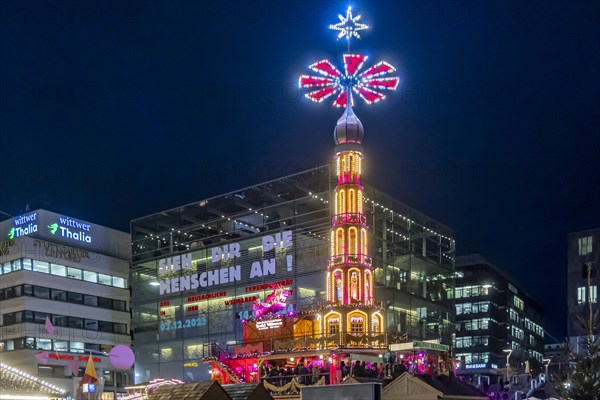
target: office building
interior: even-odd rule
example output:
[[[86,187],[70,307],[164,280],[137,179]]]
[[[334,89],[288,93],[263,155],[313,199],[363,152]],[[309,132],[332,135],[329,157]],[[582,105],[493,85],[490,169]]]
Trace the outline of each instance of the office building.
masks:
[[[0,345],[0,362],[72,393],[78,385],[78,379],[73,379],[72,371],[85,368],[87,358],[92,354],[100,381],[109,393],[129,383],[131,372],[113,368],[106,354],[117,344],[131,345],[129,271],[130,246],[128,234],[84,221],[44,210],[37,210],[0,222]]]
[[[456,287],[449,290],[448,298],[453,299],[456,312],[456,327],[455,356],[462,361],[456,374],[478,379],[477,384],[481,383],[479,377],[488,376],[491,384],[506,374],[507,356],[511,372],[526,372],[528,362],[542,364],[544,349],[544,313],[541,307],[498,268],[478,254],[456,257]]]

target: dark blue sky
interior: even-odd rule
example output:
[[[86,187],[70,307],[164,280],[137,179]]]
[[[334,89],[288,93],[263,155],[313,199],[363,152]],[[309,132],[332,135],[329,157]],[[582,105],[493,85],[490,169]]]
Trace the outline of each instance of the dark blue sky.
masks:
[[[341,110],[307,102],[296,89],[297,75],[307,72],[307,65],[325,56],[340,65],[345,46],[326,28],[347,5],[347,1],[244,1],[136,1],[0,2],[0,132],[2,155],[0,210],[16,215],[29,204],[126,230],[130,219],[326,163],[332,152],[332,130]],[[479,252],[495,263],[546,307],[549,331],[560,340],[565,334],[566,233],[600,226],[600,81],[600,4],[596,1],[362,1],[352,5],[372,27],[352,49],[368,53],[372,62],[384,59],[396,66],[402,79],[400,90],[375,106],[358,105],[355,110],[365,125],[367,154],[366,181],[456,229],[459,253]]]

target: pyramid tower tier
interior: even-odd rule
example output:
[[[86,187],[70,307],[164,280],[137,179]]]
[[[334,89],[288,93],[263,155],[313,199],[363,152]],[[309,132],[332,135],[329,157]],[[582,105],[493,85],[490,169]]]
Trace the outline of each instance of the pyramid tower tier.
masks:
[[[329,302],[342,305],[356,304],[373,305],[373,277],[372,260],[368,253],[368,229],[366,217],[363,213],[363,187],[360,183],[363,154],[356,150],[339,151],[335,156],[336,160],[336,170],[338,182],[334,192],[335,200],[334,205],[335,213],[332,219],[331,244],[331,256],[328,263],[327,274],[328,289],[327,294]]]

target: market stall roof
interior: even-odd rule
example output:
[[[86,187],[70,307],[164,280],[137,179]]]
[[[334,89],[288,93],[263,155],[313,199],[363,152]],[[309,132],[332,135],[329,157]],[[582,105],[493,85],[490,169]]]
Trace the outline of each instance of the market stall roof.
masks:
[[[231,398],[219,383],[215,381],[203,381],[199,382],[186,384],[159,387],[150,397],[153,400],[231,400]]]
[[[386,386],[382,392],[382,400],[389,400],[401,398],[405,400],[419,399],[424,400],[450,399],[475,400],[488,400],[488,396],[469,384],[452,377],[444,375],[433,376],[429,375],[414,375],[406,372]]]
[[[265,388],[262,384],[258,383],[245,383],[243,384],[233,384],[223,385],[222,387],[227,393],[230,396],[231,400],[273,400],[273,398],[269,392]]]

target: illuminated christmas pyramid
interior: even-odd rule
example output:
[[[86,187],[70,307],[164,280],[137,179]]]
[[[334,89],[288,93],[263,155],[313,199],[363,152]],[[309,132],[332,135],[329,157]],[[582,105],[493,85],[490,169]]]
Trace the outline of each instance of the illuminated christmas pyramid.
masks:
[[[343,54],[344,72],[339,71],[329,60],[321,60],[309,66],[319,76],[301,75],[299,82],[300,87],[312,89],[305,97],[320,103],[334,95],[333,107],[346,107],[334,130],[337,185],[334,192],[334,212],[331,231],[331,254],[327,267],[327,300],[329,304],[322,312],[320,327],[323,337],[332,339],[326,342],[325,347],[335,346],[354,347],[377,347],[385,345],[384,316],[379,307],[374,301],[373,290],[373,267],[368,248],[368,225],[363,209],[363,194],[364,188],[361,184],[361,176],[363,157],[362,143],[364,138],[364,126],[352,110],[354,92],[368,104],[382,100],[386,96],[379,90],[396,90],[400,78],[386,76],[395,71],[394,66],[382,61],[361,72],[363,66],[367,60],[367,56],[358,54]],[[351,37],[360,38],[358,31],[369,28],[364,24],[359,23],[360,16],[353,17],[350,7],[345,17],[340,15],[340,23],[329,27],[340,31],[338,38],[346,37],[349,46]]]

